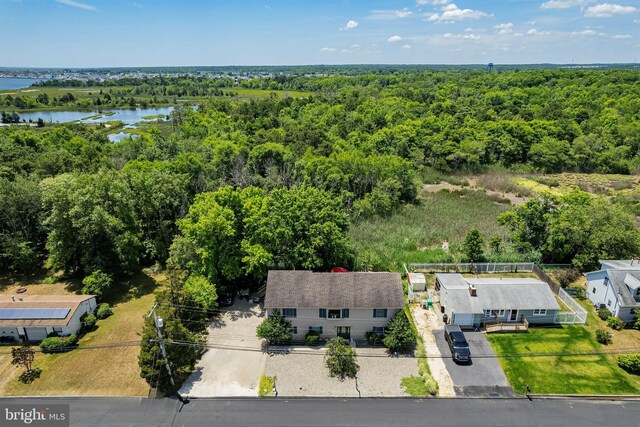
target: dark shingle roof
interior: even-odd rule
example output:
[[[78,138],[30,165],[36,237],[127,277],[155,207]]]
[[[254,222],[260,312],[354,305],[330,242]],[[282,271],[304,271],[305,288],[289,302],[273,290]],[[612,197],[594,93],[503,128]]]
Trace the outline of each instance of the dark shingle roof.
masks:
[[[383,272],[318,273],[309,271],[289,270],[271,270],[268,274],[265,303],[265,308],[404,308],[404,294],[400,274]]]

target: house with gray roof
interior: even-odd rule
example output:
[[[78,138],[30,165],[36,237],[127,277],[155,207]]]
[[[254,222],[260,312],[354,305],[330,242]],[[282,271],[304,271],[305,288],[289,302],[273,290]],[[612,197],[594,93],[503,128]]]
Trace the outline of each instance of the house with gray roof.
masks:
[[[584,274],[587,279],[587,298],[598,308],[605,307],[611,311],[613,315],[620,318],[626,322],[633,322],[637,317],[635,310],[640,310],[640,261],[634,260],[600,260],[602,269]]]
[[[400,273],[376,272],[359,272],[329,273],[298,270],[270,270],[268,274],[264,306],[269,317],[277,310],[292,323],[293,339],[299,341],[304,340],[306,334],[312,331],[319,333],[321,338],[328,339],[339,336],[349,339],[364,339],[367,332],[383,333],[386,325],[398,310],[404,309],[405,301]]]
[[[486,278],[466,277],[458,273],[441,273],[436,275],[436,290],[440,299],[440,304],[450,323],[465,327],[479,327],[489,321],[496,322],[512,323],[523,322],[525,318],[529,324],[553,324],[560,307],[552,291],[546,283],[536,279],[526,278]]]

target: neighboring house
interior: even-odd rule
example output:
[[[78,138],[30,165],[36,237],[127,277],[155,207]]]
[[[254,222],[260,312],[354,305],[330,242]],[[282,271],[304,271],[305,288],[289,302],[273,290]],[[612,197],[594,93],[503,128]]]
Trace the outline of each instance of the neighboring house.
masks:
[[[522,322],[524,317],[531,324],[553,324],[560,307],[547,283],[538,280],[526,278],[485,278],[465,277],[458,273],[436,274],[436,283],[435,287],[440,299],[440,304],[448,318],[450,323],[465,327],[478,327],[489,321],[514,322]]]
[[[293,340],[301,341],[310,330],[318,332],[321,338],[329,339],[338,336],[350,339],[364,339],[366,332],[383,333],[385,326],[398,310],[403,309],[405,303],[401,277],[399,273],[372,272],[321,273],[306,271],[271,270],[268,274],[265,301],[267,316],[271,316],[276,309],[292,323]]]
[[[588,282],[587,287],[587,298],[598,308],[606,307],[616,316],[627,322],[633,322],[637,316],[633,310],[640,309],[640,262],[635,260],[601,260],[601,270],[585,273]]]
[[[77,332],[81,326],[81,317],[87,313],[93,313],[96,308],[96,301],[95,296],[89,295],[26,295],[22,296],[0,295],[0,337],[11,337],[18,341],[24,340],[34,342],[38,342],[46,338],[48,334],[55,332],[62,336],[69,335]]]

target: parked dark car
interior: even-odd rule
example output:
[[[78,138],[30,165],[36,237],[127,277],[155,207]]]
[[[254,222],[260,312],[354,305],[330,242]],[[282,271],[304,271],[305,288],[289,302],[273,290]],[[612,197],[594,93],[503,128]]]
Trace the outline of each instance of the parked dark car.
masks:
[[[453,360],[458,363],[469,363],[471,360],[471,355],[468,343],[463,333],[458,325],[445,325],[445,338],[452,353]]]
[[[235,294],[231,291],[227,291],[220,296],[218,302],[220,307],[228,307],[232,305],[233,305]]]

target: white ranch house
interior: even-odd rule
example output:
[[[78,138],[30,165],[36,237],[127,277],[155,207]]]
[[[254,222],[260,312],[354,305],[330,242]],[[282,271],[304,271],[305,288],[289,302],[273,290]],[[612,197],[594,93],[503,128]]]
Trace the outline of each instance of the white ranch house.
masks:
[[[634,260],[601,260],[601,270],[590,272],[584,274],[587,279],[587,298],[598,308],[605,307],[611,311],[613,315],[620,318],[627,323],[635,320],[637,316],[634,311],[640,309],[640,261]]]
[[[553,324],[560,307],[547,283],[535,279],[525,278],[484,278],[466,277],[458,273],[441,273],[436,275],[435,289],[439,296],[442,309],[449,319],[449,323],[466,328],[479,327],[490,321],[495,322],[514,323],[526,321],[530,324]]]
[[[320,273],[308,271],[271,270],[268,274],[265,301],[267,316],[271,316],[277,310],[292,323],[293,339],[297,341],[304,340],[306,334],[311,331],[317,331],[324,340],[339,336],[349,339],[362,340],[367,332],[383,333],[385,326],[398,310],[403,309],[405,303],[400,273],[375,272]]]
[[[76,333],[82,326],[80,318],[85,314],[93,313],[96,308],[96,301],[95,296],[89,295],[26,295],[22,296],[8,295],[0,295],[0,337],[12,338],[16,341],[22,341],[39,342],[46,338],[48,334],[55,332],[59,335],[64,336]]]

